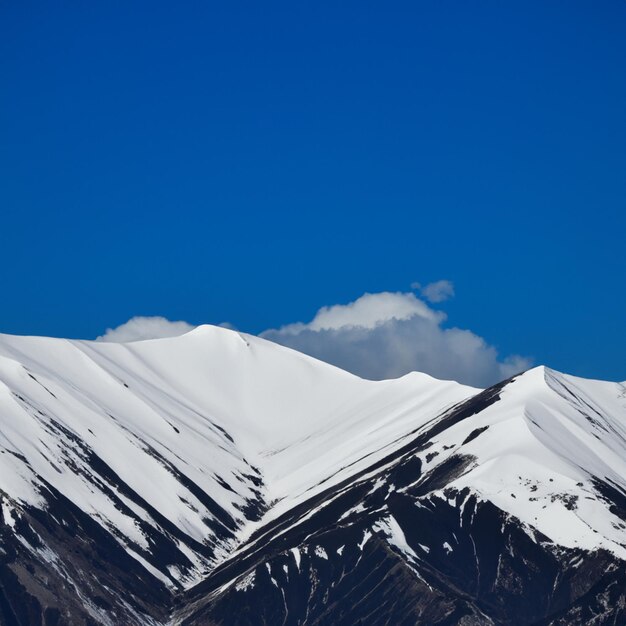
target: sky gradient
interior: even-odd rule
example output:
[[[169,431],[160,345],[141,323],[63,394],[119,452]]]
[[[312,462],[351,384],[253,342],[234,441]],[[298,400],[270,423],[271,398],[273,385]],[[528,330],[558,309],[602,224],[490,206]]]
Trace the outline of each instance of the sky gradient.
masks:
[[[473,331],[504,355],[519,354],[571,374],[626,380],[626,252],[626,3],[612,2],[440,2],[162,3],[5,3],[0,10],[0,213],[0,332],[93,338],[137,315],[159,315],[193,324],[228,322],[252,334],[313,319],[320,306],[352,303],[365,293],[408,292],[413,282],[453,281],[456,296],[436,306],[447,314],[446,324]]]

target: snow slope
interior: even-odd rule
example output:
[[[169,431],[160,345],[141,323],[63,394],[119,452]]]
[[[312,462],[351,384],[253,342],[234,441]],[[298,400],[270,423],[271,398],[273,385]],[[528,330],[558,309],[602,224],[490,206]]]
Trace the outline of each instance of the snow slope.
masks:
[[[453,454],[464,440],[479,429],[486,429],[463,446],[463,453],[476,457],[471,469],[447,486],[460,490],[465,487],[543,534],[559,545],[590,550],[604,548],[626,560],[626,526],[597,491],[597,483],[607,483],[626,494],[626,387],[622,384],[582,379],[558,373],[545,367],[537,367],[527,372],[503,389],[499,401],[479,413],[473,420],[461,422],[434,439],[430,452],[441,452],[429,465],[437,465]]]
[[[264,533],[262,529],[334,487],[368,478],[376,488],[409,492],[460,455],[470,462],[447,482],[416,497],[427,507],[439,501],[457,507],[461,525],[465,519],[462,498],[488,502],[521,523],[531,538],[537,533],[566,548],[605,549],[620,559],[626,559],[626,525],[616,510],[611,493],[626,494],[626,388],[624,384],[583,380],[540,367],[526,372],[495,391],[493,401],[478,404],[464,419],[447,420],[464,402],[480,397],[479,390],[413,373],[396,380],[369,382],[334,367],[265,340],[218,327],[202,326],[181,337],[120,344],[0,335],[0,498],[4,523],[14,529],[27,507],[48,510],[57,491],[101,526],[144,569],[174,590],[193,586]],[[413,439],[428,438],[414,454],[421,469],[405,485],[388,484],[382,474]],[[370,528],[393,548],[416,558],[397,520],[390,514]],[[309,518],[329,503],[318,502],[306,514]],[[347,519],[366,510],[363,504],[346,513]],[[302,516],[294,516],[293,525],[302,523]]]
[[[191,540],[175,539],[178,546],[193,562],[191,570],[158,573],[188,587],[254,528],[253,523],[272,502],[271,516],[371,462],[399,437],[476,391],[452,382],[437,381],[425,375],[412,374],[396,381],[367,382],[336,368],[261,339],[217,327],[203,326],[181,337],[124,344],[116,344],[31,337],[0,336],[0,487],[6,509],[16,502],[45,507],[40,485],[49,483],[107,529],[115,529],[117,538],[144,564],[151,544],[142,521],[161,532],[163,526],[143,501],[178,528]],[[94,453],[133,492],[132,498],[107,484],[107,478],[94,469]],[[210,496],[219,509],[211,510],[188,481]],[[215,554],[198,555],[191,542],[209,545]]]

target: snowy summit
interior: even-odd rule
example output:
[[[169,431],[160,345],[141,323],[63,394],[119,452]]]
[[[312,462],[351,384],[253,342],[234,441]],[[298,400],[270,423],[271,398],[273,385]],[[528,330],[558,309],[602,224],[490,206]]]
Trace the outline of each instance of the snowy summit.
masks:
[[[394,380],[370,381],[266,340],[219,327],[203,326],[177,337],[127,343],[97,342],[0,335],[0,624],[458,624],[544,624],[624,623],[626,614],[626,384],[579,379],[540,366],[483,391],[415,372]]]

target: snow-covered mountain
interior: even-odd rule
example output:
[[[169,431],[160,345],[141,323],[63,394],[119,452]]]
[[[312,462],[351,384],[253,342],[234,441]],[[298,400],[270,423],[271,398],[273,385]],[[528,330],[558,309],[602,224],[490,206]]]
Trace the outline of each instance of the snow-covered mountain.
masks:
[[[205,325],[181,337],[121,344],[0,335],[0,624],[626,624],[626,385],[574,378],[540,366],[484,391],[414,373],[396,380],[371,382],[263,339]]]

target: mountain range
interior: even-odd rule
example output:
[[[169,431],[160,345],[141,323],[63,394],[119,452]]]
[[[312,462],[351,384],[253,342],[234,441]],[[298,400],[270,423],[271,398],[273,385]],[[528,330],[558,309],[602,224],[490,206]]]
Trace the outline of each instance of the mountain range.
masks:
[[[484,390],[415,373],[394,380],[370,381],[271,342],[221,327],[201,326],[181,336],[125,344],[0,335],[0,625],[190,625],[549,625],[626,624],[626,384],[582,379],[539,366]]]

